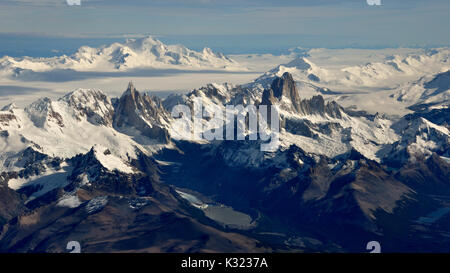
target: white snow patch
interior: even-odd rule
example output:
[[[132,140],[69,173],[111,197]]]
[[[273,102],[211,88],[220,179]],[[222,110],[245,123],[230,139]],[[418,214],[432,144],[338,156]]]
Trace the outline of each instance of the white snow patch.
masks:
[[[117,170],[118,171],[125,173],[134,173],[132,167],[124,163],[124,161],[120,158],[112,154],[108,153],[109,149],[101,145],[96,145],[95,144],[94,149],[95,156],[100,163],[107,169],[111,171]]]
[[[29,202],[37,198],[54,189],[58,188],[62,188],[68,185],[67,177],[70,172],[72,168],[64,164],[60,170],[56,170],[48,168],[46,172],[36,176],[31,176],[27,178],[10,179],[8,182],[9,187],[14,190],[18,190],[24,187],[29,186],[37,186],[41,188],[30,196],[26,202]]]
[[[97,212],[101,210],[107,205],[108,201],[108,197],[106,196],[101,196],[99,197],[95,197],[94,199],[90,200],[86,206],[86,210],[88,214]]]
[[[84,202],[81,202],[76,194],[72,194],[74,195],[65,195],[58,201],[57,206],[63,207],[74,208],[78,207]]]

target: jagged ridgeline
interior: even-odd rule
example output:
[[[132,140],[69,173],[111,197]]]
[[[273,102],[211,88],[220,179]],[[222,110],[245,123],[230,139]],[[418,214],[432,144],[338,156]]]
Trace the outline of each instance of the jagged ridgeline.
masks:
[[[290,72],[272,78],[268,84],[250,84],[241,86],[211,84],[183,95],[172,95],[163,100],[146,93],[139,92],[131,82],[121,98],[110,98],[100,90],[79,89],[56,100],[43,98],[22,109],[10,104],[0,110],[0,252],[64,252],[68,241],[79,241],[84,252],[159,251],[168,252],[355,251],[365,251],[365,244],[372,240],[381,240],[384,251],[444,251],[448,250],[450,219],[446,213],[450,196],[450,184],[448,108],[429,108],[425,105],[409,115],[395,118],[379,114],[374,115],[349,110],[319,94],[305,100]],[[239,141],[175,140],[169,132],[176,119],[169,114],[177,104],[190,106],[199,98],[206,109],[212,107],[226,111],[227,105],[273,105],[279,108],[280,119],[279,148],[271,152],[260,151],[260,141],[245,140]]]
[[[0,72],[4,75],[16,79],[35,79],[40,72],[56,70],[87,71],[125,71],[135,69],[206,69],[240,71],[248,70],[232,59],[221,53],[214,52],[209,48],[205,48],[201,51],[194,51],[182,45],[167,45],[153,37],[150,36],[138,39],[128,39],[123,43],[115,43],[96,48],[85,46],[80,47],[74,54],[43,58],[37,58],[27,57],[19,58],[7,56],[0,57]]]

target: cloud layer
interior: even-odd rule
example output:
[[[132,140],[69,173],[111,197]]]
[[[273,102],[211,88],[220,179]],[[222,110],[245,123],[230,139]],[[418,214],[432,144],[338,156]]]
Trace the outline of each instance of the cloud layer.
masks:
[[[252,0],[125,0],[81,0],[81,6],[68,6],[66,0],[2,0],[0,4],[0,33],[36,33],[50,35],[74,36],[86,35],[97,36],[106,36],[127,34],[180,35],[274,35],[300,35],[320,37],[319,41],[324,41],[324,47],[333,43],[333,39],[348,39],[348,45],[379,43],[395,46],[450,45],[450,0],[411,0],[407,1],[397,0],[382,0],[382,6],[369,6],[366,0]]]

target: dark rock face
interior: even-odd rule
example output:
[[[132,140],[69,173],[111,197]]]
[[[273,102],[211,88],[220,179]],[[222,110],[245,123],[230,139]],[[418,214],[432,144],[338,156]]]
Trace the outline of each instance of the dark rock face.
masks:
[[[262,100],[261,104],[263,105],[267,105],[267,106],[275,104],[278,100],[274,95],[274,93],[272,89],[266,89],[263,91]]]
[[[212,98],[216,98],[220,101],[225,102],[227,98],[227,94],[226,93],[222,93],[219,89],[214,86],[210,84],[209,83],[206,87],[201,89],[204,92],[207,97]]]
[[[63,208],[52,205],[43,206],[35,210],[33,214],[19,216],[15,222],[10,222],[1,237],[0,251],[38,253],[64,253],[68,242],[75,240],[79,242],[83,253],[90,253],[101,252],[105,253],[118,252],[146,252],[150,253],[161,252],[246,252],[265,251],[257,246],[257,241],[235,233],[227,233],[208,226],[190,217],[189,208],[177,205],[178,201],[165,192],[164,194],[172,200],[163,203],[144,198],[110,196],[106,197],[100,196],[93,200],[104,201],[95,207],[89,201],[75,209]],[[32,222],[36,218],[40,219],[40,226]],[[28,232],[19,227],[26,224]]]
[[[424,84],[424,87],[428,89],[432,89],[436,88],[436,89],[432,94],[426,95],[422,94],[422,98],[427,98],[425,97],[433,96],[446,91],[450,89],[450,70],[447,71],[439,74],[432,80]]]
[[[2,232],[1,226],[2,226],[26,209],[23,203],[24,201],[21,195],[15,191],[9,188],[4,176],[7,174],[2,173],[0,176],[0,235]]]
[[[325,103],[323,97],[319,95],[312,97],[313,98],[301,100],[294,79],[290,73],[286,72],[281,78],[275,78],[272,83],[271,88],[264,90],[261,105],[272,105],[282,101],[285,97],[291,102],[291,106],[287,109],[299,114],[308,115],[314,114],[323,115],[327,114],[331,117],[337,118],[341,118],[344,110],[334,101]]]
[[[279,224],[280,231],[288,227],[296,231],[286,236],[305,236],[315,238],[321,242],[316,245],[316,251],[333,249],[325,243],[332,242],[342,251],[351,251],[364,252],[367,238],[390,238],[390,242],[383,244],[385,251],[445,251],[448,239],[438,239],[449,229],[443,227],[448,221],[448,217],[443,218],[431,226],[425,226],[415,221],[447,204],[445,200],[450,196],[448,183],[449,165],[435,155],[421,163],[412,164],[394,172],[385,166],[366,158],[354,149],[336,158],[319,157],[305,153],[301,148],[294,146],[274,156],[288,165],[282,167],[264,166],[253,169],[236,166],[228,166],[227,159],[231,148],[236,151],[247,144],[225,143],[213,152],[187,143],[180,147],[184,153],[167,152],[159,155],[159,159],[178,163],[176,170],[163,166],[162,180],[180,187],[192,189],[225,204],[247,212],[257,211],[264,216],[255,232],[263,230],[278,230],[275,223]],[[410,236],[417,236],[414,247],[409,244]],[[443,201],[433,195],[441,192]],[[432,226],[441,230],[433,234]]]
[[[428,158],[417,158],[417,160],[403,165],[396,174],[396,179],[402,181],[416,191],[431,194],[450,194],[450,165],[440,158],[437,154],[434,154]]]
[[[62,161],[60,158],[52,158],[47,155],[43,154],[31,147],[28,148],[11,158],[12,162],[6,162],[5,164],[9,165],[9,168],[13,166],[20,169],[19,171],[9,172],[2,172],[3,179],[7,181],[12,178],[28,178],[31,176],[36,176],[41,174],[45,172],[46,168],[53,168],[57,170],[60,169],[60,165]]]
[[[10,121],[17,120],[16,116],[14,114],[10,113],[0,113],[0,131],[2,128],[2,126],[6,126],[9,125]]]
[[[449,130],[450,128],[450,108],[436,109],[432,109],[430,110],[427,108],[431,105],[421,105],[420,109],[417,111],[411,114],[406,115],[404,119],[412,120],[419,117],[422,117],[430,121],[435,124],[447,127]],[[409,108],[412,110],[415,110],[415,106]]]
[[[291,99],[294,105],[295,105],[300,101],[297,88],[296,87],[295,82],[291,74],[287,72],[283,74],[281,78],[276,78],[272,83],[271,88],[273,91],[275,97],[279,99],[283,96]]]
[[[131,82],[127,89],[118,101],[115,111],[113,123],[114,127],[120,129],[124,127],[133,127],[140,131],[144,135],[165,143],[168,142],[168,132],[164,124],[168,122],[169,115],[162,106],[155,103],[147,94],[141,95],[135,88]]]
[[[145,165],[143,164],[136,164],[137,168],[142,168],[143,173],[136,175],[122,173],[118,171],[114,171],[112,172],[103,167],[96,157],[94,149],[91,149],[86,155],[79,155],[71,159],[70,162],[74,169],[68,177],[68,180],[75,182],[65,187],[65,191],[71,191],[84,186],[83,182],[81,178],[84,174],[89,181],[95,181],[95,183],[91,182],[89,188],[107,194],[123,194],[137,196],[148,196],[155,192],[153,183],[158,181],[156,162],[148,160]],[[141,154],[138,158],[142,158]]]
[[[307,120],[302,120],[286,119],[284,124],[284,128],[289,132],[293,133],[293,134],[305,136],[310,138],[314,138],[316,134],[312,129],[310,128],[315,127],[312,123]]]
[[[343,111],[343,109],[335,102],[334,101],[326,103],[325,102],[322,96],[318,95],[319,96],[315,96],[308,100],[302,100],[300,103],[300,110],[299,112],[307,115],[314,114],[324,115],[325,114],[329,115],[331,117],[337,118],[341,118],[342,116],[341,111]]]
[[[281,100],[283,96],[284,97],[290,99],[291,102],[293,107],[297,112],[300,111],[300,99],[296,85],[295,81],[290,73],[287,72],[283,74],[281,78],[276,78],[272,83],[271,88],[273,91],[273,96],[279,100]]]
[[[310,81],[319,82],[320,80],[320,78],[313,74],[309,74],[308,77],[308,79],[312,80]]]
[[[85,155],[79,155],[67,161],[72,170],[67,179],[69,184],[63,188],[55,189],[25,204],[21,195],[7,186],[8,177],[4,174],[0,175],[0,252],[67,252],[66,247],[67,243],[74,240],[80,242],[83,253],[96,252],[261,252],[270,250],[260,247],[257,240],[225,230],[204,216],[201,211],[193,207],[178,195],[172,187],[159,182],[157,163],[153,159],[140,155],[134,164],[139,171],[133,174],[126,174],[115,171],[108,171],[99,163],[93,149]],[[63,206],[58,202],[66,196],[73,196],[79,203],[73,206]],[[88,183],[81,178],[82,174],[86,176]]]
[[[66,252],[66,243],[75,240],[81,243],[83,252],[206,252],[323,251],[366,252],[365,245],[369,240],[381,240],[384,252],[448,252],[450,215],[435,213],[450,206],[450,175],[448,134],[427,121],[424,116],[443,125],[449,124],[446,109],[422,110],[398,120],[390,127],[400,138],[397,142],[384,146],[382,163],[371,160],[352,146],[353,129],[336,120],[349,116],[365,118],[373,122],[383,118],[378,115],[345,111],[336,102],[326,102],[321,95],[301,100],[292,75],[286,73],[263,92],[261,104],[281,106],[289,114],[282,117],[282,128],[303,140],[296,145],[283,146],[275,152],[267,153],[260,150],[260,142],[247,140],[206,143],[175,141],[150,156],[136,148],[136,158],[119,158],[127,167],[124,172],[107,165],[114,162],[113,148],[96,146],[84,154],[62,159],[45,154],[37,143],[8,158],[4,164],[21,170],[0,173],[0,252]],[[161,101],[146,94],[140,94],[131,83],[119,99],[110,100],[100,92],[92,91],[75,92],[63,98],[74,110],[79,119],[85,118],[94,125],[109,126],[131,136],[142,135],[162,143],[169,141],[167,130],[171,120]],[[168,105],[191,102],[197,96],[207,96],[212,102],[221,105],[255,103],[262,97],[249,89],[209,86],[167,101]],[[223,204],[249,216],[256,224],[246,231],[211,220],[203,209],[192,206],[177,190],[198,195],[210,205]],[[308,139],[335,148],[324,139],[339,140],[349,149],[337,156],[328,156],[307,152]],[[51,101],[43,100],[28,110],[38,124],[58,123],[57,114],[52,114]],[[10,180],[31,178],[31,182],[15,191],[8,187]],[[411,147],[418,140],[435,144],[424,154]],[[14,121],[14,111],[5,109],[0,116],[0,124]],[[58,182],[64,182],[40,195],[35,193],[43,190],[47,181]],[[38,178],[54,173],[64,173],[51,180]],[[322,115],[318,123],[304,115]],[[0,138],[12,138],[7,131],[0,131]]]

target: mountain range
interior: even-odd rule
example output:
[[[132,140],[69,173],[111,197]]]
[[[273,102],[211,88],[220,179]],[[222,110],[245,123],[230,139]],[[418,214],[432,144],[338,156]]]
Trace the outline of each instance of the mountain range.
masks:
[[[414,53],[386,55],[364,64],[355,64],[351,61],[341,60],[337,57],[324,55],[326,62],[317,57],[313,50],[309,51],[312,55],[305,53],[299,55],[288,63],[279,65],[263,74],[253,82],[245,85],[251,87],[258,87],[262,90],[270,85],[275,77],[280,77],[286,72],[291,73],[301,91],[300,96],[306,98],[320,93],[326,100],[333,100],[345,107],[351,107],[372,112],[381,112],[392,115],[402,116],[409,112],[408,108],[415,104],[427,104],[432,103],[437,106],[448,103],[448,79],[450,48],[437,48],[439,49],[420,50]],[[346,54],[348,59],[353,56]],[[320,62],[315,64],[314,60]],[[356,50],[354,54],[359,54]]]
[[[109,72],[120,71],[127,71],[135,69],[173,69],[196,70],[213,70],[244,71],[247,69],[230,58],[221,53],[215,53],[209,48],[205,48],[200,52],[189,49],[182,45],[167,45],[150,36],[145,38],[135,39],[129,39],[124,43],[115,43],[97,48],[85,46],[81,47],[73,54],[69,56],[65,55],[46,58],[23,57],[19,58],[4,56],[0,59],[0,75],[11,78],[20,77],[25,77],[28,73],[61,70]]]
[[[121,97],[112,98],[98,89],[78,89],[58,99],[42,98],[23,108],[10,104],[0,110],[0,252],[64,252],[68,241],[78,241],[86,252],[363,252],[368,241],[378,240],[386,252],[447,252],[450,241],[450,161],[449,90],[448,71],[443,71],[447,51],[428,52],[426,57],[397,59],[361,67],[358,73],[351,69],[340,70],[347,76],[336,78],[304,57],[270,71],[251,83],[242,85],[211,84],[182,95],[172,95],[162,100],[148,93],[139,92],[131,81]],[[195,100],[201,100],[205,111],[218,108],[225,113],[226,105],[273,105],[279,108],[280,117],[279,148],[270,152],[260,151],[261,140],[250,140],[248,130],[244,141],[174,139],[170,126],[177,120],[170,114],[174,106],[180,104],[192,107]],[[339,103],[340,94],[331,86],[367,84],[389,78],[380,74],[378,68],[387,66],[393,69],[389,76],[396,79],[396,73],[427,74],[416,82],[405,83],[392,93],[391,99],[404,102],[409,114],[398,116],[354,110]],[[127,49],[139,48],[153,56],[160,55],[159,62],[171,65],[174,49],[165,47],[151,39],[127,42]],[[128,58],[113,58],[114,70],[134,66],[133,54]],[[224,56],[215,55],[207,50],[201,54],[226,62],[234,63]],[[110,56],[115,45],[88,56]],[[441,63],[439,69],[427,66],[430,62]],[[176,63],[193,64],[179,58]],[[65,63],[60,57],[51,61]],[[231,121],[224,117],[223,125]]]

